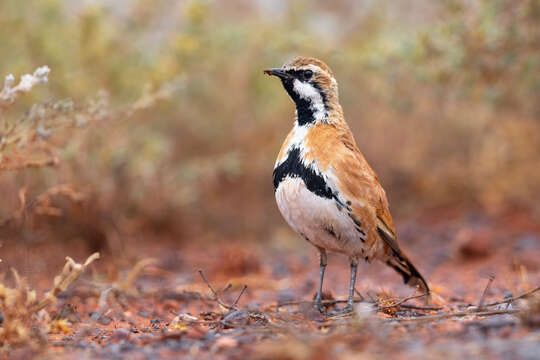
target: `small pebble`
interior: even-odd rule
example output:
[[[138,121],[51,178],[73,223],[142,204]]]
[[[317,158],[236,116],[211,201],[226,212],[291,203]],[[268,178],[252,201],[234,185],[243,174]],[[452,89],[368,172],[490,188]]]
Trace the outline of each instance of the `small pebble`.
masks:
[[[96,321],[100,319],[101,315],[97,312],[91,312],[90,315],[91,320]]]
[[[220,336],[216,341],[214,345],[214,349],[216,350],[220,350],[232,348],[236,347],[238,344],[237,340],[235,338],[228,336]]]
[[[232,327],[246,325],[249,321],[249,314],[247,311],[243,310],[238,310],[230,312],[223,317],[222,323],[223,323],[228,326],[234,326]]]
[[[111,339],[113,341],[126,340],[128,339],[130,335],[130,331],[128,329],[122,328],[118,328],[112,332]]]

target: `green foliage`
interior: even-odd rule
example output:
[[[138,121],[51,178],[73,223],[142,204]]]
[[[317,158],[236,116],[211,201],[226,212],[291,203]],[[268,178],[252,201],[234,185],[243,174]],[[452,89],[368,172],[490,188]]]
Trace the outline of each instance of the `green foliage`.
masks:
[[[292,121],[292,106],[275,81],[262,75],[262,68],[279,65],[293,55],[302,54],[323,58],[338,76],[343,106],[361,147],[389,189],[394,208],[405,211],[420,204],[439,205],[458,201],[498,208],[513,203],[535,207],[529,195],[539,187],[540,170],[526,172],[537,160],[538,139],[527,134],[539,130],[540,104],[540,6],[538,0],[446,1],[435,5],[427,0],[407,10],[389,1],[361,7],[355,2],[345,1],[325,5],[302,1],[278,3],[193,1],[176,3],[167,1],[93,2],[46,0],[0,1],[0,75],[21,74],[45,64],[52,69],[49,86],[43,86],[21,100],[5,117],[15,118],[32,104],[47,98],[72,98],[77,105],[106,92],[107,107],[128,107],[169,83],[179,84],[166,100],[146,106],[130,118],[120,111],[71,138],[63,151],[59,180],[46,177],[45,183],[60,181],[92,187],[104,209],[115,203],[115,214],[141,214],[148,218],[170,216],[220,218],[226,202],[250,185],[252,201],[238,210],[262,229],[271,225],[262,206],[271,200],[270,174],[273,158]],[[15,179],[6,182],[16,188]]]

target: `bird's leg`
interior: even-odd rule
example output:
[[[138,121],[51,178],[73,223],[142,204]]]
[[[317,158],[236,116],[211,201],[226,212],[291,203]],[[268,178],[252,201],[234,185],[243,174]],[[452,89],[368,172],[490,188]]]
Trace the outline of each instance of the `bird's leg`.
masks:
[[[353,299],[356,279],[358,262],[358,258],[355,256],[351,256],[350,259],[350,276],[349,295],[348,299],[347,304],[343,311],[345,313],[349,313],[353,311]]]
[[[315,300],[315,308],[322,313],[325,313],[325,309],[322,303],[322,287],[325,270],[325,269],[327,265],[327,256],[326,251],[324,248],[316,247],[319,251],[320,259],[320,276],[318,289]]]

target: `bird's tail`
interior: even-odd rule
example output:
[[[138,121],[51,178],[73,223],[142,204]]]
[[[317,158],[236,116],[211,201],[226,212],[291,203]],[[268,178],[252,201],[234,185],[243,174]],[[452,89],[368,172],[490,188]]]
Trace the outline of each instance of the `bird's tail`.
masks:
[[[399,246],[395,238],[395,233],[389,230],[383,221],[380,218],[377,229],[381,238],[387,246],[388,251],[385,259],[386,263],[402,276],[405,283],[411,286],[418,286],[427,296],[427,301],[430,302],[430,290],[426,281]]]
[[[429,296],[430,292],[429,286],[424,278],[404,253],[400,250],[396,251],[393,251],[386,263],[402,276],[405,284],[415,287],[418,286],[420,289],[422,291]]]

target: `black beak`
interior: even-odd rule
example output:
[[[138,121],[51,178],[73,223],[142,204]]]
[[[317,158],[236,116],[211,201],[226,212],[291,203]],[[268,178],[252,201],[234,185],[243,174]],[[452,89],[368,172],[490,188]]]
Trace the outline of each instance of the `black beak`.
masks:
[[[263,72],[268,75],[273,76],[271,75],[276,76],[283,80],[288,79],[291,77],[289,74],[280,68],[271,68],[269,69],[265,69]]]

